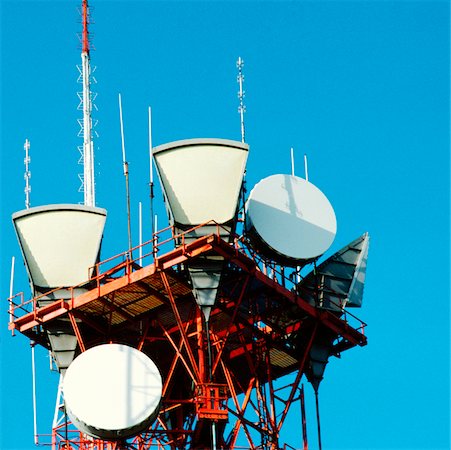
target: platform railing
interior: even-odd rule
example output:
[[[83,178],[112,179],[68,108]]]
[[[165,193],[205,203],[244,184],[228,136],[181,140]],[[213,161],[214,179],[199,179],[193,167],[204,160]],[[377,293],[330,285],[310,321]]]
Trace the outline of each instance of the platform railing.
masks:
[[[230,229],[212,220],[177,233],[174,226],[169,226],[156,232],[150,240],[99,262],[88,269],[88,280],[76,286],[55,288],[25,302],[23,291],[8,298],[10,323],[22,316],[36,310],[40,302],[46,300],[53,294],[64,289],[71,294],[65,298],[54,302],[72,302],[81,288],[88,289],[96,288],[100,289],[101,285],[116,277],[128,275],[141,268],[157,262],[160,254],[167,250],[167,254],[176,249],[184,249],[188,243],[193,241],[193,234],[198,230],[207,226],[211,228],[211,232],[207,235],[216,236],[222,239],[226,233],[229,237],[229,244],[237,251],[252,259],[257,269],[276,283],[297,294],[296,287],[302,278],[299,268],[292,268],[279,265],[263,258],[253,250],[243,235],[239,236],[230,233]],[[364,335],[366,323],[337,303],[330,301],[335,307],[341,319]],[[13,333],[14,328],[10,325]]]

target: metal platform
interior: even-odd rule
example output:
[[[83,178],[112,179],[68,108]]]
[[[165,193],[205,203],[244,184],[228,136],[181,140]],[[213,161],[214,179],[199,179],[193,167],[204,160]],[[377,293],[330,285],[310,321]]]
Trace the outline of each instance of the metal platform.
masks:
[[[297,395],[302,376],[308,368],[311,348],[315,342],[330,342],[332,356],[352,347],[366,345],[365,324],[344,311],[339,315],[313,306],[299,296],[288,278],[266,274],[257,261],[245,250],[222,240],[219,232],[188,243],[178,237],[179,247],[158,257],[154,251],[146,256],[152,263],[142,266],[128,254],[119,255],[122,261],[103,271],[103,262],[96,269],[97,276],[84,286],[88,292],[37,308],[39,297],[27,302],[16,298],[10,300],[11,330],[19,332],[48,348],[46,328],[54,320],[69,320],[77,337],[79,352],[102,343],[113,342],[126,344],[145,352],[157,365],[164,379],[162,407],[158,419],[150,431],[134,440],[136,448],[151,448],[152,443],[163,448],[209,448],[212,432],[216,434],[218,448],[234,449],[238,435],[242,429],[252,449],[257,447],[256,440],[268,443],[268,448],[282,448],[279,436],[290,407]],[[225,267],[216,304],[211,313],[208,327],[194,299],[186,270],[188,260],[207,256],[218,255],[225,259]],[[284,396],[273,388],[273,381],[294,372]],[[261,420],[259,424],[247,419],[247,408],[260,412]],[[236,423],[225,433],[227,421]],[[140,447],[139,442],[146,442],[147,447]],[[265,385],[267,393],[262,394]]]

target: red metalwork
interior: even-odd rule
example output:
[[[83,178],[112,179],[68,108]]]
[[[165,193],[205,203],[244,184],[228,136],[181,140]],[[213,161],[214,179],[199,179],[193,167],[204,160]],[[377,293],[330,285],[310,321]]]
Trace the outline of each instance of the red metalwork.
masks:
[[[163,394],[159,418],[148,431],[125,442],[105,442],[88,438],[79,432],[68,422],[53,429],[51,445],[53,449],[71,448],[80,450],[159,449],[209,449],[214,437],[217,449],[239,449],[238,442],[244,439],[248,449],[266,448],[270,449],[295,448],[283,441],[282,431],[292,404],[301,398],[298,394],[301,379],[308,365],[310,350],[315,341],[325,335],[333,337],[332,355],[367,342],[363,332],[365,324],[346,312],[341,316],[316,308],[298,296],[292,282],[274,267],[269,268],[270,277],[263,272],[261,263],[252,256],[238,239],[231,244],[221,239],[219,225],[216,233],[188,242],[183,235],[172,235],[170,239],[155,238],[143,245],[152,249],[142,257],[148,262],[143,267],[123,254],[96,265],[94,277],[84,286],[85,292],[75,296],[75,287],[71,289],[72,297],[39,307],[37,299],[26,302],[16,297],[10,299],[11,330],[20,332],[41,345],[48,346],[45,328],[55,320],[68,317],[77,337],[80,352],[99,344],[109,342],[125,343],[146,353],[158,366],[163,376]],[[202,314],[194,299],[185,268],[186,261],[200,258],[206,254],[224,257],[224,270],[216,304],[212,310],[207,328]],[[171,240],[178,242],[177,248],[164,252]],[[207,355],[207,342],[211,344],[211,369]],[[290,373],[290,381],[279,387]],[[152,247],[154,242],[159,242],[157,250]]]
[[[87,54],[88,56],[89,54],[89,43],[88,22],[88,18],[89,14],[88,9],[88,1],[86,0],[82,0],[82,23],[83,27],[82,32],[82,52]]]

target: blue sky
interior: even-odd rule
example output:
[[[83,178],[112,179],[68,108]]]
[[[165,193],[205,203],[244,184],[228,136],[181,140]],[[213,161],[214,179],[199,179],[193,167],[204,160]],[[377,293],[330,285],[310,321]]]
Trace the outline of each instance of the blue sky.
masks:
[[[92,65],[96,65],[97,117],[96,164],[97,204],[109,210],[102,257],[125,251],[127,238],[117,95],[122,93],[127,152],[129,163],[135,243],[138,201],[143,202],[144,214],[148,216],[147,106],[153,106],[153,145],[190,137],[216,137],[240,140],[235,60],[240,56],[245,60],[246,137],[251,149],[246,173],[249,188],[266,175],[290,172],[290,146],[296,150],[296,172],[302,176],[303,153],[309,154],[309,179],[327,195],[337,214],[338,233],[329,255],[367,230],[372,235],[364,303],[357,315],[367,323],[368,347],[353,349],[330,361],[320,391],[324,449],[448,449],[450,445],[450,297],[449,284],[450,224],[450,104],[450,10],[448,1],[193,1],[91,1],[94,16]],[[10,219],[11,213],[24,208],[23,144],[26,137],[31,140],[32,206],[50,203],[79,203],[78,128],[77,70],[80,54],[76,33],[81,30],[76,1],[1,1],[1,254],[1,397],[0,449],[32,448],[30,346],[25,338],[7,333],[7,302],[11,256],[17,256],[15,291],[27,290],[27,282]],[[38,351],[39,433],[50,433],[58,376],[49,373],[47,354]],[[309,441],[315,449],[313,393],[306,385]],[[286,442],[301,447],[300,424],[291,418]],[[164,212],[158,187],[156,204],[161,223]]]

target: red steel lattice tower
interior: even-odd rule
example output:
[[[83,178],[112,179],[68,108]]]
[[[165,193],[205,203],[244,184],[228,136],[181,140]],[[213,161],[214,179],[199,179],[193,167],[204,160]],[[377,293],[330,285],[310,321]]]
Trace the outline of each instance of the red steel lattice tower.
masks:
[[[136,349],[156,363],[162,379],[161,398],[155,419],[149,424],[136,423],[138,432],[106,439],[95,432],[91,434],[69,417],[60,388],[50,444],[53,449],[105,450],[124,449],[269,449],[294,448],[282,433],[290,410],[297,401],[304,410],[301,380],[305,375],[317,392],[328,359],[356,346],[366,346],[365,324],[347,311],[344,306],[361,306],[369,236],[363,235],[316,267],[317,259],[328,249],[335,235],[336,225],[334,213],[324,195],[307,180],[284,174],[261,182],[273,183],[267,209],[269,229],[259,229],[258,216],[252,214],[252,191],[245,208],[243,184],[248,147],[244,142],[242,62],[239,58],[241,142],[215,139],[197,139],[165,144],[149,151],[159,159],[156,163],[168,209],[170,226],[154,234],[149,242],[102,262],[98,262],[106,211],[95,207],[94,160],[92,137],[92,107],[88,1],[82,0],[82,68],[83,91],[80,97],[83,113],[84,205],[49,205],[16,213],[13,218],[33,286],[33,298],[25,302],[23,294],[10,298],[10,330],[22,333],[33,342],[51,350],[63,377],[79,356],[103,344],[120,344]],[[291,202],[300,194],[308,204],[314,194],[317,209],[325,208],[315,229],[327,230],[327,243],[313,249],[313,254],[292,254],[271,243],[281,222],[271,215],[277,209],[268,206],[273,200],[285,205],[286,185],[290,188]],[[305,418],[302,413],[302,431],[292,439],[307,448]],[[48,264],[55,255],[65,251],[66,268]],[[297,226],[299,210],[289,205],[288,220]],[[301,280],[299,268],[312,263],[315,269]],[[309,219],[307,209],[299,212],[303,222]],[[240,200],[242,208],[240,212],[246,223],[237,220]],[[316,236],[307,232],[303,239],[314,240]],[[75,265],[80,265],[78,279],[73,274]],[[77,227],[82,219],[87,227]],[[51,245],[58,238],[62,245]],[[185,172],[192,176],[185,182]]]

